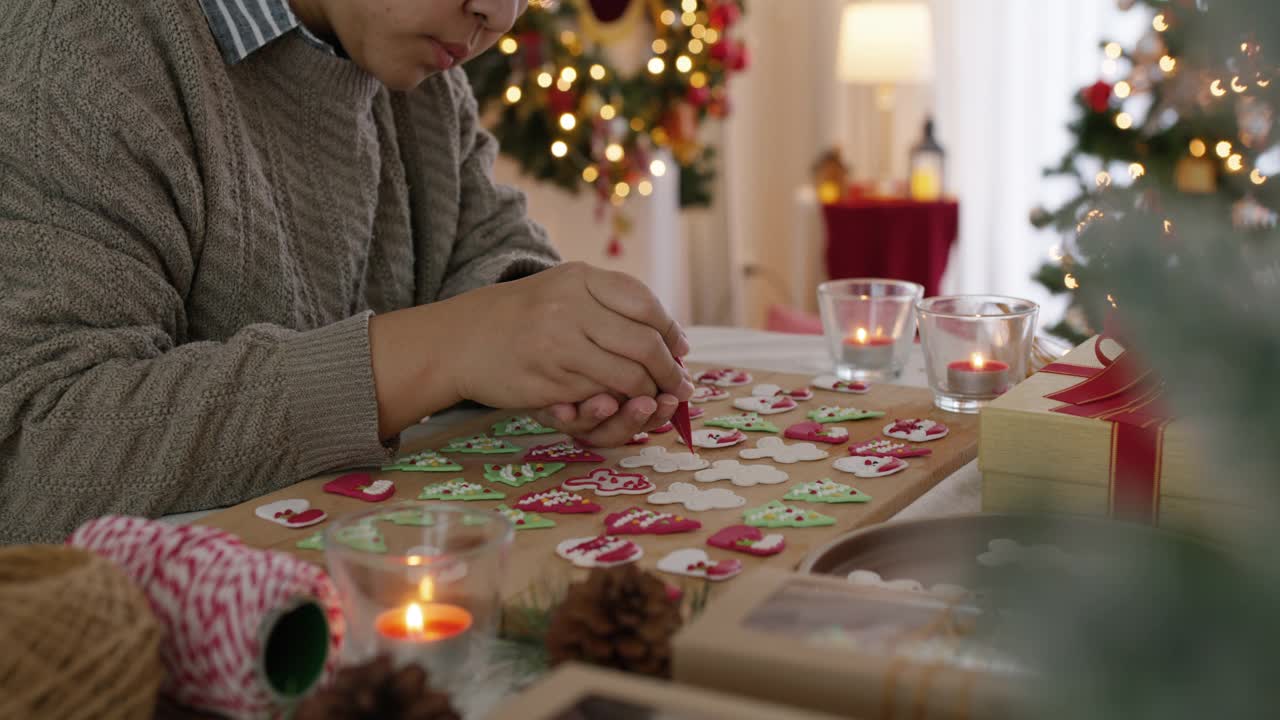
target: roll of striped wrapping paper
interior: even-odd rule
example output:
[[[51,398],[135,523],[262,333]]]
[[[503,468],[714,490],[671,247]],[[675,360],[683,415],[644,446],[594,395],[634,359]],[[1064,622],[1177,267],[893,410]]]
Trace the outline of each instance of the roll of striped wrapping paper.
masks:
[[[121,566],[146,594],[166,633],[160,652],[168,674],[160,691],[181,705],[243,719],[282,717],[292,704],[336,671],[345,628],[335,589],[322,569],[286,554],[249,548],[225,531],[199,526],[179,526],[133,517],[107,516],[85,523],[70,536],[68,544],[97,552]]]

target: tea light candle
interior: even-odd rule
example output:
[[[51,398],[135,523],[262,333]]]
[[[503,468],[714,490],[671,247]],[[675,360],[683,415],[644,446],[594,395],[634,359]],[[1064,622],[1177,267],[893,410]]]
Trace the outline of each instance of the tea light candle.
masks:
[[[993,397],[1006,391],[1008,387],[1009,365],[999,361],[985,359],[982,353],[974,352],[968,360],[951,362],[947,367],[948,391],[963,395]]]
[[[843,359],[846,363],[859,368],[883,368],[892,362],[895,339],[879,335],[870,336],[865,328],[858,327],[852,335],[845,338],[842,348]]]
[[[384,611],[377,616],[375,626],[380,636],[390,640],[424,644],[447,640],[465,633],[471,627],[473,620],[471,613],[459,606],[442,603],[422,603],[412,602],[405,606]]]

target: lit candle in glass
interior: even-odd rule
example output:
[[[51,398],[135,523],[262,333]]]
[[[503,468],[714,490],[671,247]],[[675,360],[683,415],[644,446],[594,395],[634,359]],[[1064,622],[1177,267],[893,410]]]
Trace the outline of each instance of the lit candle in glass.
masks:
[[[986,359],[981,352],[973,352],[968,360],[950,362],[947,367],[948,388],[950,392],[968,396],[991,397],[1001,394],[1008,389],[1009,365],[999,361]]]
[[[893,360],[894,338],[885,337],[878,332],[872,337],[864,327],[857,327],[851,335],[845,338],[842,349],[844,362],[858,368],[877,369],[888,366]]]
[[[456,605],[431,601],[434,595],[434,582],[430,576],[422,578],[418,589],[422,602],[413,602],[381,612],[376,618],[375,627],[383,646],[392,653],[393,658],[397,663],[433,661],[448,663],[464,652],[468,631],[474,622],[470,611]],[[422,654],[430,652],[431,658]]]

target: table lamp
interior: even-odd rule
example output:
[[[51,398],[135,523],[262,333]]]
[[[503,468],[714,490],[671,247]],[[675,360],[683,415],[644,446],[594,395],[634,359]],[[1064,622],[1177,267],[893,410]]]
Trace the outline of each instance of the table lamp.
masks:
[[[847,5],[844,9],[840,29],[837,73],[844,83],[874,86],[881,133],[878,172],[881,190],[887,192],[891,187],[891,163],[894,98],[897,85],[929,83],[933,74],[932,31],[930,12],[926,4],[915,2],[864,2]]]

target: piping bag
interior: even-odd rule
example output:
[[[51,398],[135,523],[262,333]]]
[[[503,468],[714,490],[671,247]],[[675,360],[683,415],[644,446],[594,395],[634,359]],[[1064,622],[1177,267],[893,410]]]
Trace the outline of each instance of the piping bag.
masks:
[[[677,433],[681,439],[694,455],[697,455],[697,449],[692,442],[692,436],[689,401],[680,401],[671,419]],[[676,356],[675,361],[683,368],[685,367],[683,360]]]

